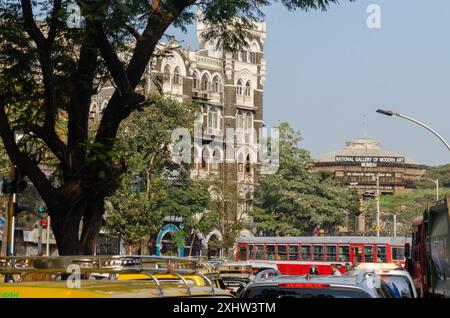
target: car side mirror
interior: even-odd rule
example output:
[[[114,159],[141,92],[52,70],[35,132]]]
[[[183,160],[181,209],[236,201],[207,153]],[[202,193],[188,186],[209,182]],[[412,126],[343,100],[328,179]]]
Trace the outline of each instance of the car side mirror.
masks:
[[[406,259],[410,258],[411,254],[411,248],[409,243],[405,243],[404,250],[404,254],[405,258],[408,258]]]

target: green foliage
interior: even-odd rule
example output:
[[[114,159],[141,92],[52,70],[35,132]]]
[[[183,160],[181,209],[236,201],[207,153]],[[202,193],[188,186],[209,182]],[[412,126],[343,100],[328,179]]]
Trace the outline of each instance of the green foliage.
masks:
[[[436,189],[418,189],[395,195],[382,195],[380,201],[380,213],[381,235],[389,236],[393,236],[393,214],[397,214],[397,236],[407,236],[411,234],[411,225],[414,219],[422,214],[428,203],[432,204],[436,199]],[[372,200],[369,205],[366,215],[366,231],[371,234],[375,234],[376,218],[376,201]],[[440,189],[440,198],[447,194],[450,194],[450,189]]]
[[[238,209],[237,203],[241,200],[238,195],[236,186],[230,183],[226,183],[221,180],[216,179],[212,179],[209,183],[211,198],[209,203],[207,212],[201,218],[197,227],[202,233],[208,233],[215,229],[219,231],[222,237],[217,243],[220,248],[225,248],[227,254],[230,248],[232,248],[239,233],[245,224],[245,220],[242,219],[242,215],[238,215],[237,211]]]
[[[123,158],[127,165],[127,170],[123,177],[119,188],[112,196],[107,199],[106,209],[108,214],[106,228],[112,235],[121,237],[128,244],[134,244],[144,241],[159,231],[165,216],[178,216],[183,217],[183,223],[188,227],[193,227],[195,223],[192,216],[203,211],[209,203],[209,194],[206,186],[192,181],[189,177],[190,166],[185,164],[177,164],[172,161],[169,145],[171,141],[171,132],[175,129],[181,127],[192,129],[194,118],[195,105],[180,103],[172,99],[158,96],[154,105],[146,110],[134,113],[127,120],[122,123],[114,151],[116,156]],[[186,239],[183,231],[177,239],[178,244]]]
[[[427,170],[424,176],[424,178],[426,178],[434,180],[438,179],[440,187],[445,187],[450,188],[450,164],[446,164],[446,165],[431,167]],[[435,188],[435,184],[432,181],[428,180],[422,179],[417,182],[417,187],[422,189],[429,188]]]
[[[207,26],[204,37],[213,40],[226,52],[246,45],[244,39],[253,26],[251,22],[260,20],[265,6],[277,2],[290,9],[323,9],[338,0],[232,0],[193,0],[75,1],[81,8],[82,26],[73,28],[68,24],[69,13],[66,7],[74,1],[22,0],[1,0],[0,5],[0,133],[9,153],[31,180],[50,209],[54,220],[58,217],[60,222],[52,222],[60,253],[93,253],[95,243],[91,238],[95,237],[104,211],[81,211],[82,215],[95,215],[96,220],[83,223],[82,235],[62,236],[68,233],[77,233],[81,225],[79,202],[90,201],[86,206],[97,206],[117,188],[123,162],[120,157],[127,159],[129,170],[123,180],[126,184],[135,179],[131,171],[141,178],[145,178],[146,192],[148,199],[156,178],[167,179],[167,174],[175,171],[185,178],[187,171],[184,167],[176,168],[166,160],[167,152],[158,141],[165,137],[167,122],[157,120],[158,116],[169,115],[173,110],[166,108],[163,114],[149,113],[149,122],[142,122],[142,136],[125,129],[118,132],[119,125],[135,111],[152,104],[158,110],[158,100],[146,99],[137,89],[151,59],[157,55],[157,44],[171,25],[186,30],[186,26],[194,21],[198,7],[203,11],[203,21]],[[88,121],[91,101],[106,80],[115,90],[98,125]],[[14,142],[11,132],[20,132],[25,137],[18,148]],[[58,168],[56,182],[49,181],[47,175],[49,164],[51,169]],[[62,117],[67,123],[67,129],[59,132],[58,122]],[[88,130],[95,136],[95,142],[88,140]],[[129,146],[124,135],[128,133],[132,134]],[[140,121],[137,114],[129,124]],[[144,128],[149,128],[154,134],[149,136]],[[143,206],[153,207],[154,201]],[[18,150],[26,153],[23,158]],[[128,192],[118,191],[126,196]]]
[[[0,139],[0,177],[4,177],[8,176],[9,164],[9,159],[3,146],[3,143]]]
[[[309,153],[298,145],[301,140],[301,135],[286,123],[282,123],[279,127],[280,133],[280,167],[276,174],[262,176],[259,188],[256,197],[256,204],[253,214],[258,229],[264,233],[272,233],[272,235],[289,236],[310,234],[313,227],[317,224],[327,231],[332,231],[338,226],[344,224],[346,214],[350,216],[358,214],[359,206],[357,194],[334,181],[330,175],[322,173],[312,173],[308,168],[312,161]]]

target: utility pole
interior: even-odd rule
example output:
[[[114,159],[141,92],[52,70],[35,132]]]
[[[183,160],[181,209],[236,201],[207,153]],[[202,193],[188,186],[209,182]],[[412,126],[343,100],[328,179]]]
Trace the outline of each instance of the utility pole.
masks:
[[[380,235],[380,192],[379,179],[379,175],[377,172],[376,177],[376,189],[377,187],[376,194],[376,205],[377,209],[376,224],[376,236],[379,237]]]
[[[6,256],[13,256],[13,252],[14,226],[14,209],[15,193],[10,193],[8,194],[7,217],[7,229],[6,252]],[[12,180],[16,179],[15,178],[15,168],[14,164],[10,161],[10,167],[9,178]]]
[[[424,177],[420,178],[422,179],[434,182],[436,187],[436,201],[439,201],[439,179],[433,179]]]
[[[439,179],[436,179],[436,192],[437,198],[436,196],[436,201],[439,201]]]
[[[38,222],[38,254],[40,257],[42,250],[42,233],[43,231],[41,222]]]
[[[13,244],[14,234],[13,236],[14,228],[14,207],[15,193],[10,192],[8,195],[8,199],[7,210],[6,217],[7,215],[6,230],[7,235],[6,238],[6,256],[13,256]],[[9,176],[11,180],[15,180],[15,165],[10,161],[10,167]],[[6,274],[4,278],[4,283],[9,282],[13,280],[12,274]]]
[[[46,256],[50,256],[49,240],[50,226],[51,226],[50,221],[50,215],[47,216],[47,220],[46,237]]]
[[[393,214],[394,226],[394,237],[397,237],[397,225],[396,218],[396,214]]]

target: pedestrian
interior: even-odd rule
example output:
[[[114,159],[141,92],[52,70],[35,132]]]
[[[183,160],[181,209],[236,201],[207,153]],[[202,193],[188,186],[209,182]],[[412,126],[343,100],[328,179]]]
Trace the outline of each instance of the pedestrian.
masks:
[[[342,276],[342,274],[338,269],[336,265],[332,264],[331,267],[332,276]]]
[[[310,268],[309,275],[319,275],[318,268],[317,266],[311,266]]]

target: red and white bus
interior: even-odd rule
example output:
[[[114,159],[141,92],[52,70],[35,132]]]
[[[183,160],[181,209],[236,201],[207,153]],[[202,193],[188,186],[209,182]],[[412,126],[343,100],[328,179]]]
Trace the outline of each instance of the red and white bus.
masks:
[[[356,263],[366,262],[385,263],[396,263],[404,265],[405,261],[404,251],[405,243],[410,242],[411,239],[395,237],[352,237],[348,236],[326,237],[315,237],[242,237],[238,238],[238,246],[236,260],[240,261],[251,260],[256,260],[277,263],[280,273],[291,275],[303,275],[311,273],[315,270],[320,275],[327,275],[331,274],[331,265],[335,264],[343,274],[346,268]]]

